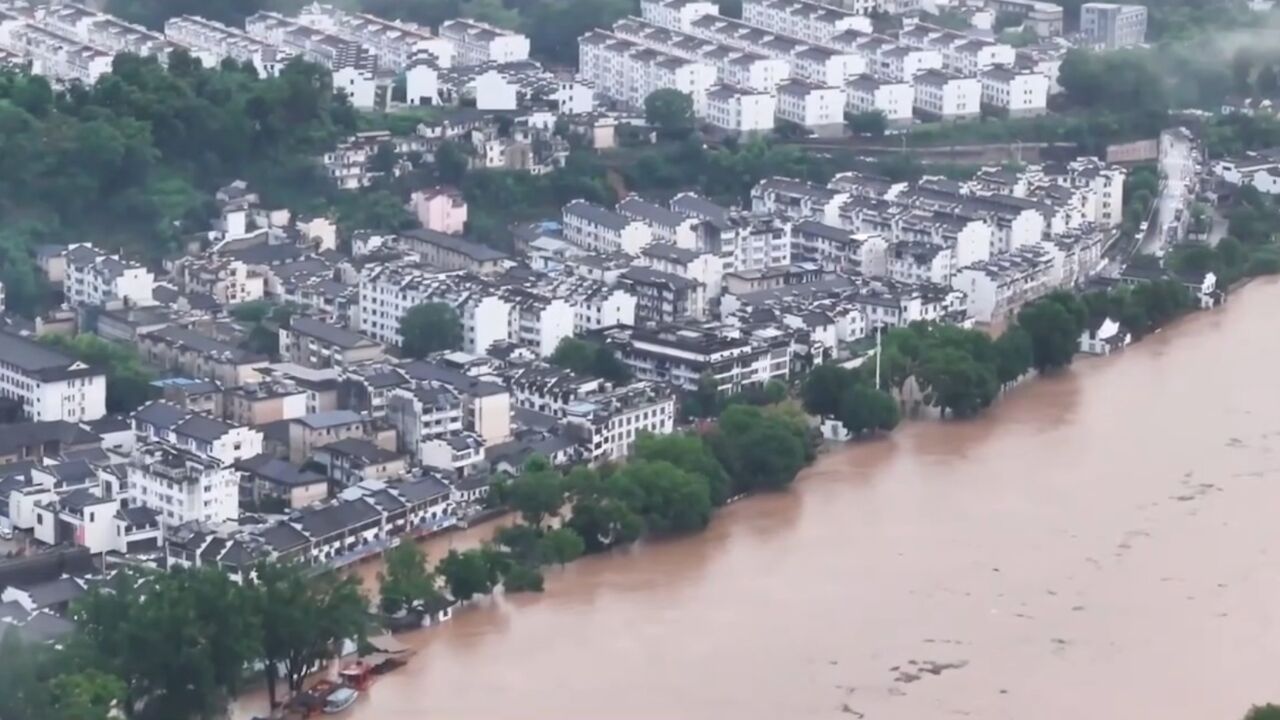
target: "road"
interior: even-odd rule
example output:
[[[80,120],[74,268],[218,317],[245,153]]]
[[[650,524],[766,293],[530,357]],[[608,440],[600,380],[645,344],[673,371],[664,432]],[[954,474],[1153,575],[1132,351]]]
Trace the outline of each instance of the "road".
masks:
[[[1157,211],[1154,225],[1142,240],[1137,252],[1148,254],[1159,254],[1170,242],[1181,238],[1181,230],[1176,230],[1171,238],[1168,229],[1174,226],[1185,228],[1186,216],[1193,198],[1196,167],[1194,146],[1180,128],[1163,131],[1161,136],[1160,173],[1165,182],[1160,196],[1157,201]]]

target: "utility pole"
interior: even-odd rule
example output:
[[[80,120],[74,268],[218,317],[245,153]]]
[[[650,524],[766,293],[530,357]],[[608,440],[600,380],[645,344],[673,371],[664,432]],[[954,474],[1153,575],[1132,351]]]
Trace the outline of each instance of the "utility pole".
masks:
[[[876,330],[876,366],[875,385],[877,390],[881,390],[881,359],[882,355],[881,348],[881,325],[877,325]]]

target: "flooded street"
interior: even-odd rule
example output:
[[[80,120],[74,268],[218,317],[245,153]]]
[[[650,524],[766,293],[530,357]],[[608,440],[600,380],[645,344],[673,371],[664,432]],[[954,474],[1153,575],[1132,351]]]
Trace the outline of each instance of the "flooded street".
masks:
[[[1068,720],[1084,717],[1237,720],[1251,703],[1280,699],[1280,523],[1280,384],[1275,371],[1280,353],[1280,284],[1267,280],[1237,293],[1226,308],[1196,315],[1111,359],[1082,361],[1062,377],[1024,384],[976,422],[908,424],[888,440],[841,450],[821,458],[788,493],[749,499],[719,513],[707,533],[549,570],[547,593],[479,602],[444,627],[407,637],[421,651],[409,666],[379,680],[348,716],[360,720],[609,718],[614,720],[854,718],[916,720],[953,717]],[[433,560],[464,536],[455,535],[428,544]]]

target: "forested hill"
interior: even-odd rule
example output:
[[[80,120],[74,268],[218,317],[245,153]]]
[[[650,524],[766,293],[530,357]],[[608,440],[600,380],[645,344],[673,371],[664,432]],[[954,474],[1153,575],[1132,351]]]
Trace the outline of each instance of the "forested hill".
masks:
[[[173,55],[167,72],[153,59],[118,55],[113,72],[91,87],[76,86],[56,94],[43,77],[0,73],[0,282],[4,282],[11,307],[20,307],[36,289],[29,249],[42,242],[91,241],[105,248],[123,247],[135,256],[156,258],[175,248],[183,232],[207,229],[217,187],[240,177],[263,189],[272,204],[302,210],[321,207],[335,191],[314,159],[356,128],[357,114],[345,100],[333,93],[327,70],[304,62],[293,62],[276,78],[260,78],[250,69],[229,62],[219,69],[206,69],[183,53]]]

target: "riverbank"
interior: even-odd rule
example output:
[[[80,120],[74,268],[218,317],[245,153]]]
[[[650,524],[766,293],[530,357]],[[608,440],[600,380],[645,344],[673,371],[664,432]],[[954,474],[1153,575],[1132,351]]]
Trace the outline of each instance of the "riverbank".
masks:
[[[583,716],[701,718],[843,717],[842,707],[877,718],[933,717],[954,711],[981,717],[1063,718],[1157,714],[1169,718],[1233,717],[1280,691],[1266,669],[1278,660],[1268,598],[1280,590],[1280,577],[1264,562],[1280,548],[1267,530],[1280,490],[1272,481],[1280,415],[1271,393],[1258,385],[1280,343],[1270,308],[1280,301],[1280,285],[1270,278],[1250,284],[1225,308],[1190,315],[1114,357],[1085,361],[1065,374],[1020,385],[982,417],[956,423],[910,422],[889,438],[822,455],[788,493],[758,495],[724,509],[705,533],[588,558],[549,573],[546,594],[489,598],[461,611],[449,624],[405,638],[421,651],[408,667],[379,681],[351,714],[355,718],[415,718],[427,713],[459,718]],[[491,528],[426,541],[431,557],[487,539]],[[935,675],[911,669],[930,661],[954,666]],[[370,582],[378,567],[369,563],[360,571]]]

